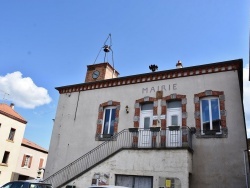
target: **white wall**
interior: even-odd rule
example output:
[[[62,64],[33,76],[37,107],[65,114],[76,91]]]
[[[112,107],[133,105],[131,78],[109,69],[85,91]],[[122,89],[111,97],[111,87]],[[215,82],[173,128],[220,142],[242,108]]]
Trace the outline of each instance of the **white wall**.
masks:
[[[26,125],[1,114],[0,115],[0,121],[1,125],[0,130],[0,162],[1,164],[4,154],[5,151],[9,151],[10,153],[8,161],[8,166],[7,166],[0,164],[0,172],[1,170],[0,179],[0,185],[1,185],[9,181],[11,181],[12,176],[12,172],[14,172],[16,167],[17,162],[24,133]],[[7,141],[9,134],[11,128],[12,128],[16,129],[14,138],[14,142],[8,141]]]
[[[180,179],[182,188],[189,188],[189,179],[188,179],[190,171],[189,170],[191,165],[193,164],[189,162],[193,156],[189,151],[184,149],[185,150],[124,150],[113,156],[99,165],[95,167],[82,176],[67,184],[68,185],[74,185],[78,188],[82,188],[87,187],[91,185],[91,181],[95,173],[105,173],[110,175],[109,184],[111,185],[115,185],[115,175],[125,175],[148,176],[153,176],[153,188],[159,188],[159,177],[172,178],[176,178]]]
[[[43,168],[45,168],[48,154],[40,151],[23,146],[21,146],[21,149],[19,154],[18,161],[17,165],[16,170],[15,172],[23,175],[35,178],[37,178],[38,174],[40,159],[40,158],[44,159],[43,164]],[[22,167],[23,156],[25,155],[29,155],[32,156],[32,161],[31,166],[30,168],[26,167]]]

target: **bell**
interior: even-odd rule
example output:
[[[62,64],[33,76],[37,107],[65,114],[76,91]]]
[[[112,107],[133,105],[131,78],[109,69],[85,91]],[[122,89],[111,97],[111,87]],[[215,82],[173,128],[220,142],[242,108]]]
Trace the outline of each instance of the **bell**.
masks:
[[[106,45],[102,48],[104,48],[104,52],[106,53],[110,51],[110,47],[107,45]]]

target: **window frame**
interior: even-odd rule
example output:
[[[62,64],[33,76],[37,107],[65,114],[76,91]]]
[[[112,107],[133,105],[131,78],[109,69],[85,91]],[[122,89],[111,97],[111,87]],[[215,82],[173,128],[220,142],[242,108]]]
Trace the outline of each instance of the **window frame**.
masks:
[[[13,142],[14,140],[15,135],[16,131],[16,129],[15,128],[11,128],[9,134],[7,141],[8,140]]]
[[[10,156],[10,152],[9,151],[5,151],[2,159],[1,164],[6,165],[8,165],[8,161]]]
[[[25,154],[24,153],[22,162],[21,167],[26,168],[31,168],[32,160],[33,156],[32,158],[32,155],[28,154]]]
[[[211,97],[206,97],[200,98],[200,115],[201,113],[200,117],[201,121],[200,123],[201,123],[200,127],[201,125],[201,135],[208,135],[209,133],[218,135],[222,134],[222,127],[220,122],[221,120],[220,106],[220,102],[219,97],[213,96],[209,96]],[[202,101],[208,101],[209,117],[209,127],[210,129],[206,131],[210,131],[208,133],[204,132],[207,130],[204,130],[203,123],[203,108]],[[219,131],[216,131],[216,129],[213,129],[213,120],[212,113],[213,115],[212,108],[212,100],[215,99],[217,100],[218,114],[217,114],[219,117]]]
[[[118,126],[120,110],[120,102],[110,100],[110,101],[105,102],[100,104],[99,106],[97,120],[97,124],[95,138],[96,141],[106,141],[111,139],[112,138],[112,140],[116,140],[116,137],[114,137],[118,132]],[[113,137],[110,136],[112,135],[103,135],[103,127],[104,123],[103,122],[105,117],[104,114],[104,110],[108,108],[109,107],[115,107],[116,110],[115,113],[114,130]]]
[[[205,90],[205,91],[198,93],[194,94],[194,106],[195,110],[194,114],[195,122],[195,132],[196,138],[202,138],[200,139],[207,138],[227,138],[228,136],[227,118],[226,103],[226,97],[224,93],[224,91],[210,90]],[[216,97],[219,99],[220,111],[220,118],[221,134],[215,134],[212,132],[210,132],[214,134],[210,134],[204,135],[206,134],[200,134],[202,133],[201,128],[201,112],[200,107],[201,109],[200,100],[207,97]]]
[[[116,106],[107,106],[109,107],[105,107],[104,110],[103,118],[102,129],[102,135],[110,135],[114,135],[114,126],[116,118]],[[106,116],[107,110],[110,110],[111,113],[109,114],[108,133],[104,133],[106,125],[105,127],[106,120],[105,122],[106,119]],[[111,134],[110,130],[111,128],[112,122],[112,118],[113,110],[114,110],[113,129],[113,133]]]
[[[30,162],[31,156],[30,155],[26,155],[25,158],[24,163],[24,167],[28,167]]]
[[[152,128],[153,126],[153,115],[154,103],[152,102],[147,102],[145,103],[141,103],[140,106],[140,110],[139,123],[139,127],[140,129],[144,129],[149,130],[151,126]],[[148,126],[146,129],[145,126],[145,120],[148,119],[149,117]],[[143,125],[143,128],[140,126]],[[141,122],[142,121],[144,122]]]

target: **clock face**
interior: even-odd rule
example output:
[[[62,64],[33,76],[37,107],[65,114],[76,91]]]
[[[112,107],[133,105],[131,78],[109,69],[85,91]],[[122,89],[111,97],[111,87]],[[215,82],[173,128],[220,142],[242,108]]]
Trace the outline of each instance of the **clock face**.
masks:
[[[92,73],[92,77],[95,79],[97,79],[99,77],[100,73],[98,70],[96,70]]]

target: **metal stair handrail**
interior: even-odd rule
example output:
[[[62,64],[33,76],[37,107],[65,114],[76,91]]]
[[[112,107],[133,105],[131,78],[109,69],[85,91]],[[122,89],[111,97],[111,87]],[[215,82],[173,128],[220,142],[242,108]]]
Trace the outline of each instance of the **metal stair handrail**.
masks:
[[[50,176],[43,181],[43,182],[50,183],[55,187],[59,187],[74,178],[78,175],[81,174],[107,157],[111,155],[119,150],[123,148],[131,148],[132,144],[132,135],[131,133],[130,135],[128,130],[124,129],[124,130],[115,135],[108,140],[110,141],[106,141],[99,145],[95,148],[82,156],[76,160]]]

